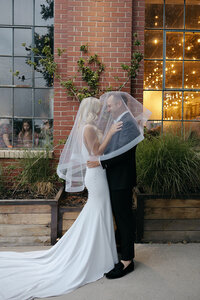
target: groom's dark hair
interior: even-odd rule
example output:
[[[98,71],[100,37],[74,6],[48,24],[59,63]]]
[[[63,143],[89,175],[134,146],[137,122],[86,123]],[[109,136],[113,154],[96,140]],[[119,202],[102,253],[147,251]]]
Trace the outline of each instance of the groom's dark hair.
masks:
[[[120,94],[120,95],[126,105],[127,105],[128,101],[128,99],[126,95],[127,94],[121,93]]]

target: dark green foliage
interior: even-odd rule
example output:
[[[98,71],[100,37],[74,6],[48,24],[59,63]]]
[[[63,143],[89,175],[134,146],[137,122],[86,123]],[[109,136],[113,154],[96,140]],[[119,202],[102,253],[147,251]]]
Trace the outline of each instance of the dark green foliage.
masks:
[[[182,138],[178,136],[169,134],[157,137],[151,137],[150,139],[146,139],[137,146],[137,164],[138,186],[140,188],[146,192],[166,194],[173,196],[184,193],[188,194],[200,191],[200,155],[194,149],[191,141],[186,141]]]

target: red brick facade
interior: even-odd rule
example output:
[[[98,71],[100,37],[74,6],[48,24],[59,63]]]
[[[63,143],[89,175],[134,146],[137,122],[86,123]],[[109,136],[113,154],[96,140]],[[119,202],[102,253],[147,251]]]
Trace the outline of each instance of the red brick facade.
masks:
[[[131,55],[133,48],[133,32],[138,32],[138,36],[142,43],[140,49],[143,53],[144,37],[144,0],[110,0],[55,0],[55,53],[57,48],[62,48],[67,49],[60,59],[60,57],[56,57],[60,73],[63,79],[71,78],[77,71],[77,61],[80,56],[80,46],[88,44],[90,54],[97,53],[106,66],[106,70],[102,78],[102,87],[107,86],[108,83],[114,87],[118,86],[123,83],[126,75],[121,68],[121,63],[130,63]],[[55,82],[54,115],[54,145],[57,145],[60,139],[65,139],[69,133],[73,124],[75,114],[79,105],[78,101],[67,96],[65,91],[59,86],[58,82]],[[126,86],[125,90],[132,93],[138,100],[142,101],[143,81],[143,65],[136,80]],[[59,158],[61,147],[55,149],[55,157]],[[114,79],[114,75],[119,77],[119,83]]]

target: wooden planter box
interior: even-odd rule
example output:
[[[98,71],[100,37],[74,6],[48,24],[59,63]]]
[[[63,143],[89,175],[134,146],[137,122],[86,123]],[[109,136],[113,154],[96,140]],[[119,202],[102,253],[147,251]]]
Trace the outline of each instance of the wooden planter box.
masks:
[[[40,200],[36,199],[30,200],[12,199],[14,200],[0,200],[0,246],[10,246],[39,245],[50,245],[56,243],[57,233],[58,204],[57,199],[50,199]]]
[[[59,207],[58,224],[58,237],[62,237],[65,233],[71,226],[74,222],[80,213],[83,207]]]
[[[189,242],[200,242],[200,195],[189,195],[191,196],[181,195],[175,199],[171,199],[170,196],[153,195],[137,194],[138,212],[138,229],[141,242],[182,242],[184,241]]]

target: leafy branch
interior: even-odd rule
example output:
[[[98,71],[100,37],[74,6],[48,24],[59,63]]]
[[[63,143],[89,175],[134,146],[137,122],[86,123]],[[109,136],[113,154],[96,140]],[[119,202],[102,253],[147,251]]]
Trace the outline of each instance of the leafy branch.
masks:
[[[49,36],[43,36],[40,40],[42,39],[42,43],[37,43],[39,47],[27,47],[25,43],[22,44],[26,51],[32,52],[36,58],[34,61],[27,59],[27,64],[34,67],[35,71],[42,73],[44,78],[48,78],[48,82],[52,83],[54,78],[58,79],[61,86],[66,89],[68,95],[74,97],[80,101],[85,97],[94,96],[98,97],[101,93],[106,91],[113,90],[113,89],[110,85],[103,90],[102,91],[100,82],[101,76],[106,69],[106,66],[102,63],[97,54],[89,55],[88,48],[88,44],[84,45],[81,45],[80,50],[83,54],[77,61],[78,71],[79,72],[72,77],[64,81],[59,73],[58,66],[54,59],[54,55],[52,49],[51,40]],[[121,64],[121,68],[127,73],[126,78],[124,82],[115,89],[120,90],[124,88],[131,78],[136,78],[140,67],[140,63],[143,58],[143,54],[138,50],[133,52],[133,53],[129,64]],[[79,73],[82,79],[82,81],[87,84],[83,86],[77,86],[76,80]],[[140,42],[137,37],[137,34],[134,34],[134,44],[136,47],[140,47]],[[60,58],[65,51],[65,49],[57,48],[57,54]],[[18,77],[18,79],[24,80],[25,79],[24,75],[20,75],[19,71],[16,71],[14,75]],[[116,76],[114,76],[115,81],[120,79]],[[43,47],[40,46],[43,42]]]

